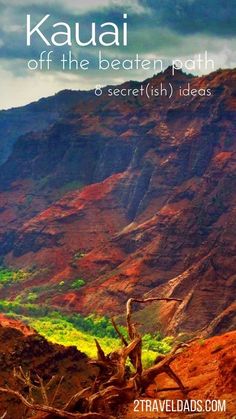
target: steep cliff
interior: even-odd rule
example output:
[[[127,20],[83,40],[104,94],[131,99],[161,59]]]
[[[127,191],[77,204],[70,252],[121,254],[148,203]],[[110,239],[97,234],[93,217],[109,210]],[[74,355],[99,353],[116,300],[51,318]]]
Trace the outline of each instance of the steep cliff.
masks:
[[[192,331],[208,326],[217,332],[235,327],[234,312],[236,245],[235,237],[236,145],[235,140],[236,74],[234,70],[219,71],[203,77],[192,77],[179,72],[172,79],[170,69],[144,82],[156,87],[173,83],[174,95],[172,99],[162,96],[148,99],[144,96],[123,98],[109,98],[105,91],[102,97],[97,98],[87,95],[46,130],[28,134],[18,139],[8,160],[2,165],[0,177],[2,188],[0,199],[0,235],[1,251],[5,264],[18,268],[30,269],[30,279],[1,290],[1,297],[15,296],[25,289],[37,287],[38,301],[85,313],[93,312],[119,315],[121,305],[131,296],[173,296],[183,298],[179,306],[154,304],[151,308],[154,328],[161,323],[165,332]],[[181,96],[179,88],[188,86],[192,89],[211,89],[211,95]],[[85,285],[77,290],[71,286],[76,278],[83,278]],[[139,83],[124,83],[123,88],[141,87]],[[147,314],[145,310],[138,312],[143,320]]]

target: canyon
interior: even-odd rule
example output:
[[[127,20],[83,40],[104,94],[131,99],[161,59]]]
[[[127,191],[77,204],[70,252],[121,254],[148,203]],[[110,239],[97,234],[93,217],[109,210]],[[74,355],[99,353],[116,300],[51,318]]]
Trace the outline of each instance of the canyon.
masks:
[[[166,297],[181,298],[182,304],[153,302],[148,308],[135,307],[137,320],[151,330],[161,330],[163,334],[194,333],[203,329],[210,336],[235,329],[236,249],[235,203],[236,199],[236,149],[235,144],[236,124],[236,70],[219,70],[206,76],[195,77],[176,70],[173,78],[171,67],[143,82],[144,86],[150,83],[156,88],[162,83],[174,83],[175,93],[171,100],[167,97],[109,97],[105,94],[96,98],[92,92],[62,92],[57,96],[27,108],[30,112],[18,137],[17,130],[26,108],[4,111],[4,126],[0,118],[1,135],[0,152],[4,154],[0,172],[0,240],[1,264],[15,270],[20,269],[27,272],[27,278],[0,289],[0,299],[17,297],[34,291],[38,304],[45,304],[68,312],[92,313],[121,316],[123,305],[129,297]],[[211,89],[211,96],[179,96],[179,89],[189,84],[192,89]],[[6,152],[1,150],[6,146],[8,132],[5,126],[11,127],[15,134]],[[125,82],[119,89],[140,89],[140,82]],[[79,277],[85,284],[76,290],[72,285]],[[43,112],[40,126],[31,122],[37,119],[39,109]],[[46,101],[52,103],[53,114],[45,112]],[[53,108],[53,102],[61,97],[57,108]]]

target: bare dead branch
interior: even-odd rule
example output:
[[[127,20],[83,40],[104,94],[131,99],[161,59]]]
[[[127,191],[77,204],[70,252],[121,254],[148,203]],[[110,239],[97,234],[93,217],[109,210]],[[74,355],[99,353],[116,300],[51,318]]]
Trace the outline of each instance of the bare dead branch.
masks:
[[[122,342],[124,346],[128,346],[128,342],[127,341],[120,331],[114,319],[114,317],[111,318],[112,324],[118,336],[120,337],[121,341]]]
[[[45,387],[47,390],[51,388],[58,378],[57,374],[56,376],[55,374],[48,382],[46,385],[45,383]]]
[[[35,404],[30,403],[22,394],[14,390],[0,387],[0,392],[10,394],[20,400],[24,405],[30,409],[55,415],[61,418],[76,419],[115,419],[111,416],[97,413],[87,413],[83,414],[79,413],[72,413],[52,407],[43,405]]]
[[[98,374],[92,385],[74,394],[66,403],[62,409],[52,407],[59,393],[63,377],[59,379],[57,386],[56,384],[57,376],[53,376],[46,384],[41,377],[37,375],[38,383],[32,381],[30,372],[24,372],[21,367],[14,371],[14,375],[21,383],[26,384],[29,390],[29,400],[19,392],[8,388],[0,388],[0,392],[4,392],[12,395],[19,399],[27,408],[33,411],[39,411],[54,415],[61,418],[90,419],[111,419],[110,413],[120,404],[130,402],[141,395],[156,378],[160,373],[165,373],[176,383],[178,387],[173,387],[169,390],[179,389],[186,395],[187,390],[181,380],[173,370],[170,365],[179,355],[181,350],[188,347],[188,343],[178,343],[168,355],[159,356],[155,365],[147,369],[143,370],[142,363],[142,338],[136,328],[137,324],[131,322],[133,303],[147,303],[155,301],[168,301],[181,302],[182,300],[175,298],[155,298],[142,299],[136,298],[131,298],[127,301],[126,308],[126,323],[129,339],[125,338],[119,329],[114,319],[111,319],[113,327],[120,339],[122,347],[106,355],[99,342],[95,339],[97,351],[97,360],[89,360],[89,363],[98,367]],[[39,391],[42,398],[42,405],[35,403],[33,396],[33,391]],[[135,368],[135,373],[127,372],[126,363],[128,357]],[[56,388],[52,396],[51,403],[47,392],[55,384]],[[82,412],[74,412],[79,409]]]
[[[50,405],[53,406],[57,396],[59,392],[59,390],[61,386],[62,382],[64,378],[64,376],[63,376],[61,377],[60,378],[60,379],[56,388],[51,401],[50,400]],[[46,388],[50,388],[51,383],[52,385],[52,380],[49,380],[51,381],[47,384]],[[55,375],[54,377],[56,377]]]
[[[166,369],[166,371],[169,376],[174,380],[182,391],[183,392],[185,392],[185,388],[181,380],[172,369],[169,364],[168,366],[167,364]]]
[[[42,399],[47,407],[49,404],[47,393],[44,385],[43,379],[38,375],[37,376],[40,388],[40,392],[42,397]]]
[[[67,403],[65,404],[64,409],[65,410],[70,412],[74,408],[76,404],[81,398],[89,396],[91,391],[91,386],[88,387],[80,391],[71,397]]]
[[[98,360],[102,361],[106,361],[106,356],[99,343],[96,338],[95,341],[97,349],[97,354]]]
[[[141,337],[138,337],[134,339],[127,347],[122,350],[125,359],[132,353],[141,342]]]

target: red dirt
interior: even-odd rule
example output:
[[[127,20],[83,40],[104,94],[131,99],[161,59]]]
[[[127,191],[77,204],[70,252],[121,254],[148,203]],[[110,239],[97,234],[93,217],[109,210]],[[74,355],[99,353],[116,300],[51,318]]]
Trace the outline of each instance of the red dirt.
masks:
[[[25,336],[29,336],[35,334],[35,331],[31,328],[22,322],[17,320],[12,319],[0,313],[0,327],[7,328],[12,328],[20,331]]]
[[[31,372],[31,375],[34,379],[36,374],[40,375],[47,383],[53,375],[64,378],[62,382],[61,390],[55,402],[57,407],[61,407],[75,393],[91,384],[95,378],[96,370],[88,364],[88,358],[74,347],[65,347],[47,342],[44,338],[35,333],[30,330],[20,322],[14,320],[8,319],[1,315],[0,326],[0,387],[8,386],[20,390],[21,388],[20,384],[15,382],[13,375],[13,369],[21,366],[25,372]],[[7,412],[6,419],[25,419],[25,410],[22,404],[15,397],[6,395],[0,393],[0,416]],[[55,384],[51,390],[55,392]],[[24,393],[25,388],[21,390],[23,394],[28,395]],[[38,398],[37,402],[43,402]],[[37,417],[44,417],[42,414]],[[50,392],[49,397],[52,397]]]
[[[198,414],[166,413],[134,413],[132,404],[119,416],[123,419],[169,418],[178,419],[184,417],[188,418],[211,419],[232,419],[236,413],[236,332],[232,332],[221,336],[216,336],[212,338],[191,344],[190,348],[185,351],[171,364],[174,371],[181,379],[184,385],[193,390],[188,393],[189,399],[198,400],[226,400],[227,404],[227,412],[223,412]],[[157,377],[156,384],[150,385],[148,392],[148,399],[165,399],[170,400],[183,399],[183,394],[178,391],[158,392],[158,389],[173,387],[177,385],[167,376],[163,374]]]
[[[192,414],[158,413],[133,413],[133,405],[123,406],[117,414],[117,418],[124,419],[168,418],[177,419],[184,417],[188,418],[211,419],[232,419],[236,411],[236,331],[222,335],[192,343],[189,348],[185,349],[172,364],[172,368],[189,390],[188,397],[193,400],[227,400],[227,411],[223,413]],[[8,322],[8,328],[0,324],[0,354],[1,364],[0,385],[4,386],[7,382],[12,388],[14,381],[12,375],[13,368],[21,365],[25,371],[31,371],[32,375],[38,372],[46,381],[53,375],[65,376],[62,387],[57,403],[58,407],[77,391],[93,382],[96,371],[87,364],[87,357],[72,347],[67,348],[49,343],[37,334],[29,334],[27,330],[23,329],[26,334],[22,333],[22,323],[1,316],[1,324]],[[146,395],[141,395],[139,399],[152,400],[156,399],[169,400],[185,399],[180,391],[159,392],[160,389],[172,387],[177,385],[167,376],[161,373],[154,384],[150,383]],[[0,395],[0,414],[8,411],[7,419],[23,419],[23,407],[13,397]],[[36,417],[43,417],[42,414]]]

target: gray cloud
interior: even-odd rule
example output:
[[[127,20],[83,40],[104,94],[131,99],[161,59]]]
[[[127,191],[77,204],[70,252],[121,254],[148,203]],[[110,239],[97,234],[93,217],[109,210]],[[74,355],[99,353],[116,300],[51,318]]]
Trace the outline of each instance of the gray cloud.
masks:
[[[90,69],[85,73],[76,71],[68,73],[60,71],[59,60],[63,52],[67,52],[69,48],[54,48],[54,66],[51,73],[31,72],[27,69],[27,61],[32,58],[37,59],[42,50],[47,49],[40,39],[35,37],[31,47],[26,47],[26,38],[25,29],[27,12],[31,14],[36,23],[46,14],[51,14],[51,24],[62,20],[72,25],[77,21],[81,22],[85,39],[89,36],[91,22],[95,21],[99,24],[105,21],[112,21],[118,24],[123,13],[128,13],[129,33],[129,43],[127,47],[105,48],[104,55],[121,58],[133,58],[134,54],[138,53],[143,57],[162,58],[164,63],[169,64],[174,57],[187,58],[207,50],[215,61],[216,67],[235,67],[236,23],[235,0],[159,0],[88,0],[84,2],[76,0],[0,0],[0,66],[4,81],[4,87],[8,83],[8,98],[1,93],[0,107],[7,107],[9,103],[16,104],[23,103],[39,97],[39,90],[35,88],[29,94],[29,89],[16,89],[16,85],[23,82],[29,86],[38,83],[41,87],[41,91],[50,94],[55,91],[67,87],[80,88],[80,83],[83,88],[93,88],[96,83],[106,84],[119,82],[126,79],[141,79],[151,76],[151,72],[139,71],[121,72],[109,71],[102,73],[97,73],[95,63],[98,51],[95,47],[81,48],[73,46],[72,50],[77,57],[90,59],[91,65]],[[52,31],[50,25],[46,25],[45,32],[49,37]]]
[[[153,18],[157,18],[159,23],[181,34],[191,34],[204,33],[216,36],[231,36],[236,37],[236,19],[235,0],[164,0],[140,0],[143,7],[147,7],[152,10],[152,14]]]

